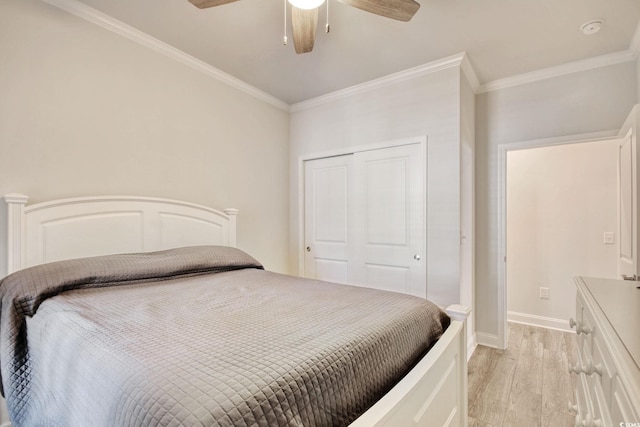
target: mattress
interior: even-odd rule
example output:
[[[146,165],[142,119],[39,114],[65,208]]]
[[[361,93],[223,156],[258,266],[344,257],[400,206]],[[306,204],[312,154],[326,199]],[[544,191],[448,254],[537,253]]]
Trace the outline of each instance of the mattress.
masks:
[[[398,382],[437,340],[449,324],[449,318],[437,306],[423,299],[402,294],[311,280],[265,271],[257,260],[236,249],[225,247],[191,247],[153,253],[108,256],[58,262],[21,270],[0,282],[2,300],[0,346],[0,372],[13,426],[345,426],[354,420]]]

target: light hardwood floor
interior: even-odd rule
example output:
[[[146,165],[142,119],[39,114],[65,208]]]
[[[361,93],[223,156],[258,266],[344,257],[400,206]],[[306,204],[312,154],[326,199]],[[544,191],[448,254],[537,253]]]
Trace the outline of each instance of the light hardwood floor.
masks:
[[[514,323],[508,323],[509,342],[506,351],[480,346],[476,349],[469,362],[468,373],[469,395],[469,427],[523,427],[532,426],[555,427],[574,426],[575,416],[568,411],[568,402],[574,402],[572,381],[572,377],[568,372],[569,364],[575,364],[577,351],[575,334],[522,325]]]

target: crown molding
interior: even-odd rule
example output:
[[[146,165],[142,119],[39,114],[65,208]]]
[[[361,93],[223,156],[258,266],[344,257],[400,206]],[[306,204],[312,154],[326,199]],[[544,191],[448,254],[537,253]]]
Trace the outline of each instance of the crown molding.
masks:
[[[529,83],[579,72],[618,64],[637,60],[640,56],[640,22],[638,22],[628,50],[572,62],[531,72],[496,80],[480,85],[476,93],[479,94],[503,89]]]
[[[294,104],[289,107],[292,113],[312,108],[352,96],[370,91],[393,84],[413,79],[439,71],[461,66],[464,61],[466,55],[464,52],[435,61],[385,76],[324,95]],[[469,70],[473,70],[469,62]],[[472,75],[475,76],[475,71]]]
[[[289,104],[240,80],[172,46],[134,28],[112,17],[86,5],[76,0],[43,0],[43,1],[106,29],[179,62],[191,68],[256,98],[286,112],[289,112]]]
[[[477,95],[574,73],[637,60],[640,56],[640,22],[637,27],[628,50],[586,59],[504,78],[481,84],[467,54],[464,52],[347,88],[291,105],[166,43],[136,29],[112,17],[86,5],[77,0],[41,0],[153,50],[236,89],[286,112],[295,112],[300,111],[400,82],[409,80],[439,71],[455,67],[459,67]]]
[[[531,72],[496,80],[483,84],[478,89],[477,94],[481,94],[548,79],[588,70],[634,61],[637,57],[629,50],[594,57],[583,60],[576,61]]]

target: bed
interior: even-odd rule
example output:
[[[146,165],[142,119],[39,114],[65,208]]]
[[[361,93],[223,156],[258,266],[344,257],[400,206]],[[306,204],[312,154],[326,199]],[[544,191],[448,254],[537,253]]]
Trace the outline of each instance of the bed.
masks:
[[[315,281],[265,271],[259,262],[236,247],[236,210],[219,211],[190,203],[162,199],[129,197],[95,197],[68,199],[29,205],[25,195],[9,195],[4,197],[7,207],[7,271],[13,274],[2,281],[2,323],[0,363],[3,388],[15,426],[34,425],[349,425],[356,427],[379,425],[465,426],[467,422],[465,318],[469,310],[459,306],[448,307],[447,315],[427,301],[405,295]]]

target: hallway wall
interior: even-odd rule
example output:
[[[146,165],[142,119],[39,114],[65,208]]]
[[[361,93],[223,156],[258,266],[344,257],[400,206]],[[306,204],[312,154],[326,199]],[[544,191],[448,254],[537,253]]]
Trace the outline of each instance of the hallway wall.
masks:
[[[575,315],[575,288],[572,277],[579,275],[616,278],[616,244],[603,244],[603,232],[616,232],[617,176],[617,140],[604,141],[561,145],[507,152],[507,307],[509,320],[568,330],[568,319]],[[550,288],[549,299],[540,299],[540,287]]]

